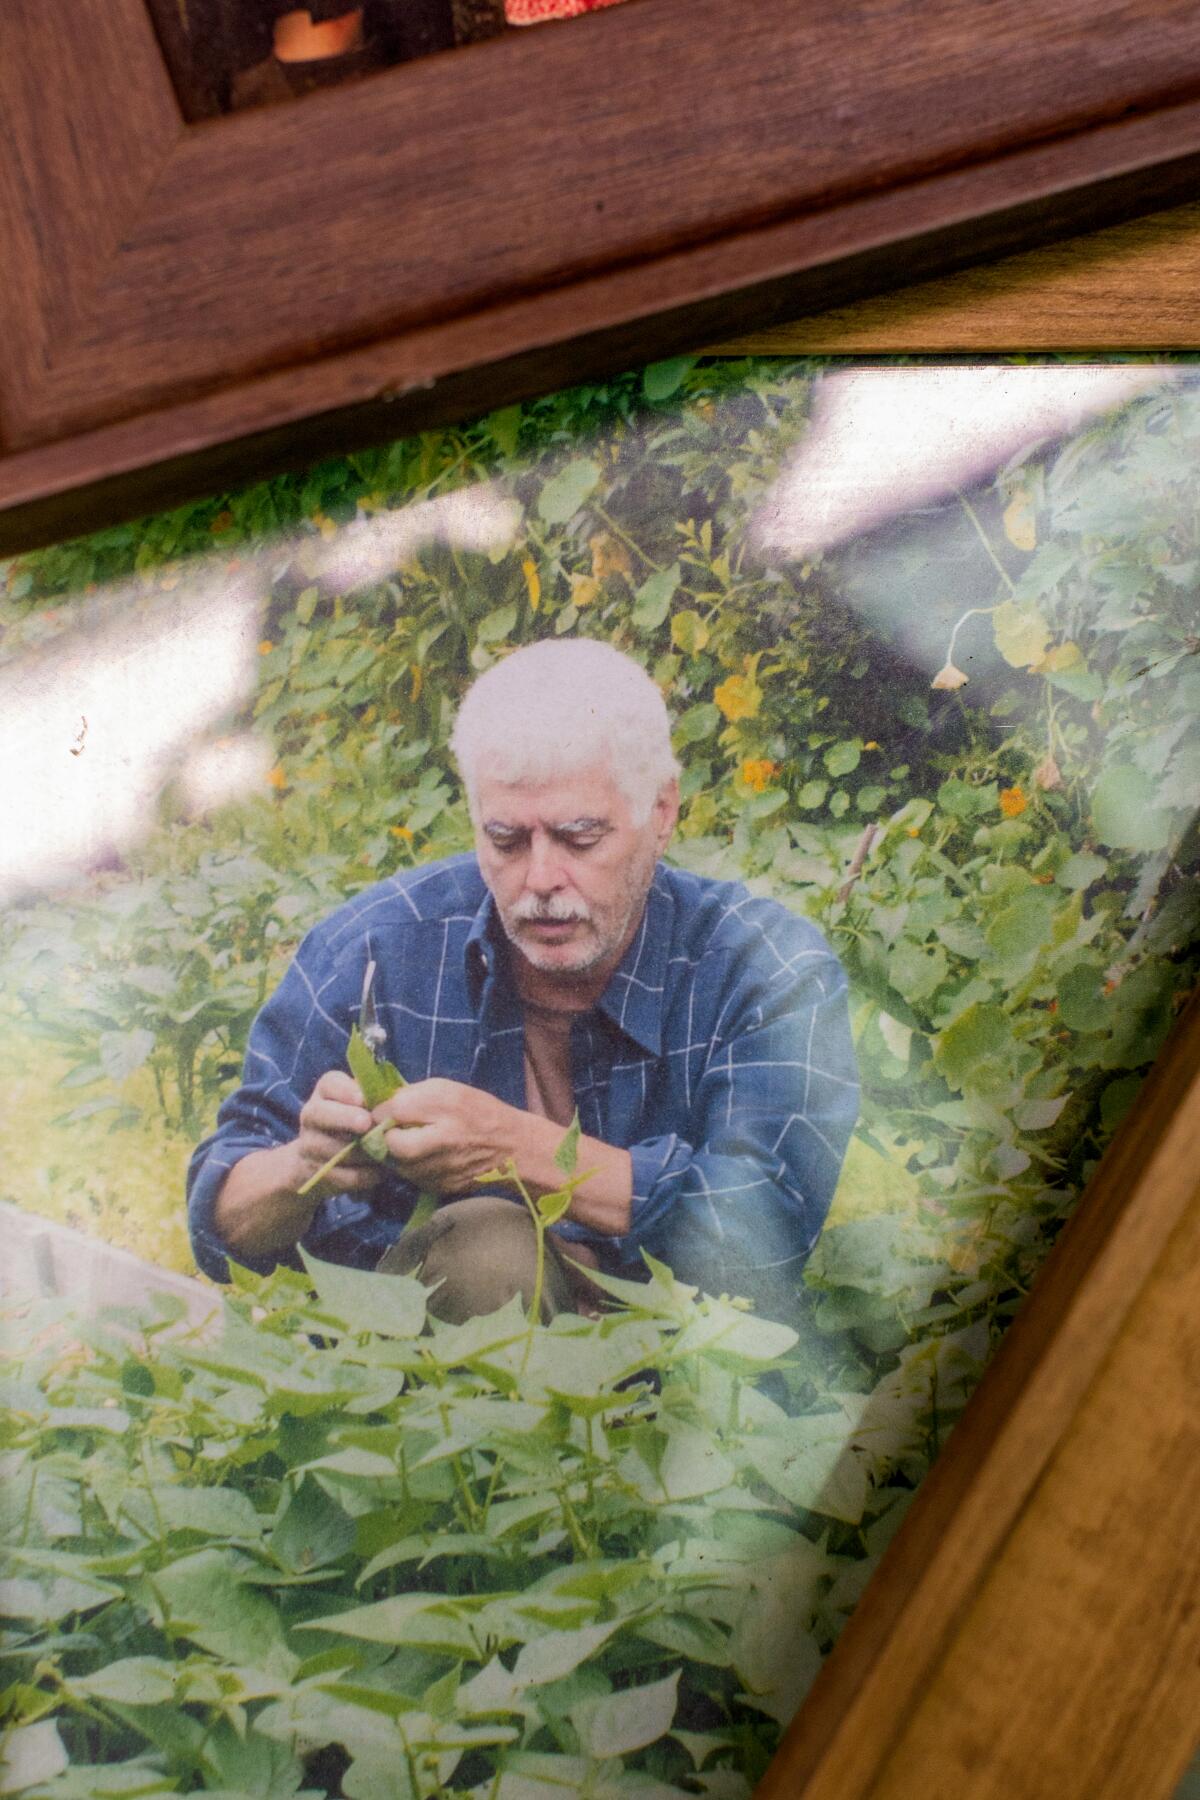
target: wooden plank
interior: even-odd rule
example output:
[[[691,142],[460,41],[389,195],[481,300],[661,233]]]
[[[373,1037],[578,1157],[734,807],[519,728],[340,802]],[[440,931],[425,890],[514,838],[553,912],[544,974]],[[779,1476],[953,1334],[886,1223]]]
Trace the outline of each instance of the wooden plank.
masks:
[[[1193,1002],[998,1353],[871,1583],[868,1601],[855,1613],[758,1791],[761,1800],[875,1800],[878,1783],[893,1770],[897,1748],[920,1707],[941,1691],[943,1668],[966,1619],[992,1577],[1004,1592],[1007,1549],[1024,1515],[1037,1507],[1044,1478],[1076,1429],[1077,1416],[1149,1288],[1173,1236],[1197,1208],[1200,1171],[1200,1005]],[[1109,1389],[1107,1428],[1119,1464],[1127,1431],[1136,1444],[1137,1417],[1153,1407],[1140,1389],[1126,1389],[1116,1401]],[[1126,1671],[1131,1696],[1155,1652],[1160,1619],[1144,1609],[1137,1636],[1139,1651],[1110,1671],[1115,1694]],[[1062,1512],[1045,1518],[1049,1544],[1072,1533],[1075,1506],[1086,1519],[1091,1502],[1086,1488],[1062,1491]],[[1084,1643],[1098,1634],[1095,1605],[1081,1600],[1064,1611],[1064,1629]],[[1131,1578],[1128,1559],[1115,1558],[1099,1573],[1114,1610]],[[1044,1749],[1040,1738],[1029,1732],[1010,1740],[1011,1755],[1024,1761],[1033,1781]],[[1012,1679],[1024,1680],[1025,1656],[1034,1657],[1040,1613],[1025,1614],[1026,1645]],[[910,1786],[894,1792],[926,1796],[924,1760],[904,1764]],[[1175,1537],[1162,1553],[1183,1581],[1189,1543]],[[1054,1800],[1091,1800],[1092,1789],[1073,1776]],[[1075,1672],[1060,1668],[1049,1686],[1066,1706]],[[989,1706],[987,1683],[971,1687],[976,1706]],[[1195,1385],[1184,1337],[1182,1377]],[[974,1800],[975,1788],[961,1786],[955,1800]],[[1054,1604],[1050,1590],[1040,1595],[1040,1607]],[[1200,1472],[1193,1457],[1189,1495]]]
[[[739,337],[717,347],[723,354],[862,354],[906,352],[1087,351],[1191,350],[1200,347],[1200,203],[1194,202],[965,271]]]
[[[962,1623],[948,1654],[887,1759],[871,1800],[912,1800],[912,1771],[919,1768],[921,1800],[1059,1800],[1078,1794],[1096,1800],[1169,1800],[1188,1764],[1200,1730],[1200,1352],[1200,1181],[1193,1204],[1144,1287],[1073,1425]]]

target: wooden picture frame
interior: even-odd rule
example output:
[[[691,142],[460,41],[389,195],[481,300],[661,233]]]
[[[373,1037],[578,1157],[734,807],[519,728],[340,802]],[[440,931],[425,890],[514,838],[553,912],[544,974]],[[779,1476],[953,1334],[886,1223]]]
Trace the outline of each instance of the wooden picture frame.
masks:
[[[1189,197],[1200,165],[1200,21],[1188,0],[1163,0],[1149,29],[1139,7],[1057,0],[1034,19],[983,0],[876,0],[868,9],[757,0],[752,32],[723,0],[649,0],[417,62],[289,104],[186,126],[143,0],[22,0],[6,10],[0,220],[4,267],[0,490],[5,545],[63,536],[276,466],[546,391],[585,374],[655,357]]]
[[[763,349],[773,320],[859,303],[787,333],[786,347],[884,349],[1195,343],[1198,318],[1181,246],[1195,242],[1195,212],[1118,227],[1074,259],[1043,249],[901,300],[858,298],[1185,198],[1200,164],[1200,20],[1191,6],[1166,0],[1150,27],[1136,9],[1058,0],[1035,18],[972,0],[815,11],[759,0],[752,37],[722,0],[645,0],[572,25],[388,72],[361,86],[245,117],[185,127],[141,0],[71,0],[19,0],[4,21],[3,109],[11,144],[0,164],[5,359],[0,379],[0,546],[14,548],[78,532],[273,467],[402,432],[737,331]],[[1192,1485],[1200,1465],[1194,1404],[1200,1240],[1200,1012],[1192,1005],[772,1767],[762,1792],[818,1800],[1169,1797],[1193,1749],[1200,1684],[1200,1588]]]

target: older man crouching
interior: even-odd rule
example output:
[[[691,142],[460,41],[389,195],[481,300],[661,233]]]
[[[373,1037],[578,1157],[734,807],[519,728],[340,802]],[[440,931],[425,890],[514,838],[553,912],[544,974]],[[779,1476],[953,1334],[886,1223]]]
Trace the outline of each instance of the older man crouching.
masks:
[[[562,1185],[554,1154],[577,1110],[582,1127],[578,1168],[590,1171],[549,1243],[543,1314],[588,1306],[588,1282],[579,1265],[645,1277],[644,1249],[705,1290],[748,1295],[776,1317],[790,1312],[799,1274],[825,1219],[856,1114],[858,1091],[843,971],[816,927],[736,883],[699,878],[661,862],[679,812],[678,770],[662,695],[637,663],[597,641],[538,642],[481,675],[462,702],[452,740],[474,823],[476,852],[399,873],[363,892],[311,931],[251,1030],[242,1085],[221,1107],[216,1130],[195,1152],[189,1174],[189,1217],[198,1264],[225,1279],[228,1257],[260,1271],[294,1258],[297,1243],[326,1260],[421,1273],[437,1315],[461,1321],[533,1292],[535,1234],[525,1206],[507,1195],[478,1193],[478,1177],[511,1159],[534,1197]],[[372,1114],[345,1066],[368,967],[384,1054],[410,1083]],[[388,1123],[386,1166],[355,1151],[312,1191],[299,1192],[327,1159],[377,1122]],[[432,1221],[400,1235],[421,1191],[440,1197]]]

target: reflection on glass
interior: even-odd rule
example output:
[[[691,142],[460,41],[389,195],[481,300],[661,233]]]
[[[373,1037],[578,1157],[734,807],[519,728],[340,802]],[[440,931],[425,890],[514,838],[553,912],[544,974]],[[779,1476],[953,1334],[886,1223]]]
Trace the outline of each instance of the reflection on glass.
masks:
[[[628,1792],[746,1795],[832,1645],[1198,977],[1200,925],[1200,385],[1189,366],[866,369],[684,358],[15,560],[2,567],[0,1059],[0,1189],[20,1324],[8,1332],[17,1423],[5,1467],[18,1752],[49,1799],[125,1785],[326,1796]],[[430,1211],[403,1172],[417,1135],[338,1163],[310,1201],[290,1176],[258,1193],[277,1238],[250,1244],[224,1324],[195,1272],[182,1198],[189,1157],[224,1171],[294,1144],[322,1059],[341,1085],[382,1083],[380,1106],[428,1108],[455,1147],[468,1136],[444,1112],[454,1082],[526,1118],[485,1185],[534,1253],[546,1324],[525,1288],[456,1322],[403,1262],[407,1235],[474,1215],[447,1174]],[[473,824],[448,740],[464,692],[529,647],[586,641],[620,649],[667,704],[681,807],[648,934],[650,865],[605,843],[641,843],[612,786],[646,746],[637,721],[623,723],[577,804],[580,754],[607,696],[550,682],[490,721]],[[547,1171],[529,1148],[573,1103],[584,1131],[581,1177],[609,1150],[630,1152],[629,1229],[611,1230],[569,1194],[572,1151]],[[631,947],[597,994],[570,959],[627,899]],[[558,735],[531,776],[504,776],[543,713]],[[509,870],[525,881],[553,915],[523,937]],[[503,1260],[491,1213],[471,1252],[494,1274]],[[365,1065],[352,1025],[405,1077]],[[114,1298],[131,1308],[110,1332],[90,1315]],[[352,1099],[328,1154],[366,1122]],[[860,1089],[832,1059],[845,1027]],[[472,846],[514,931],[489,911]]]
[[[286,99],[323,87],[352,80],[377,69],[492,37],[510,28],[569,18],[619,2],[615,0],[360,0],[313,0],[303,9],[292,0],[148,0],[184,111],[191,119]]]

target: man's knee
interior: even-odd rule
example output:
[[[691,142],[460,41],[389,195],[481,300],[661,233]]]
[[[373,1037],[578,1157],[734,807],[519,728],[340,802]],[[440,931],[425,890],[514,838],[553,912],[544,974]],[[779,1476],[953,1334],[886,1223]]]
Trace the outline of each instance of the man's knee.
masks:
[[[380,1260],[381,1272],[417,1275],[430,1288],[429,1311],[436,1317],[455,1324],[496,1311],[518,1294],[526,1308],[532,1304],[536,1282],[536,1230],[524,1205],[496,1195],[482,1195],[451,1202],[441,1207],[429,1223],[403,1235]],[[547,1245],[540,1312],[544,1322],[570,1305],[570,1285],[551,1245]]]

